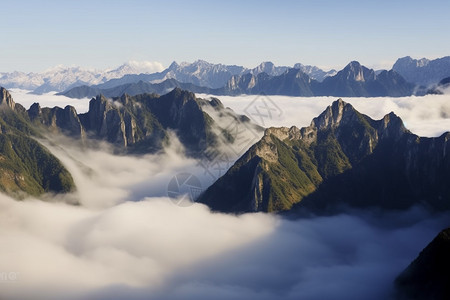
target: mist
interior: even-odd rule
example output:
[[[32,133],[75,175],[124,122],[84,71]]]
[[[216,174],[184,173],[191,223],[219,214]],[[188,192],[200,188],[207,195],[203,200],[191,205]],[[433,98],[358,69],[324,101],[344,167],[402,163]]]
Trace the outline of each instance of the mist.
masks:
[[[52,136],[40,141],[59,158],[73,175],[78,191],[68,195],[47,195],[44,201],[31,198],[19,201],[0,194],[0,273],[16,275],[12,277],[1,276],[0,299],[274,299],[389,299],[393,292],[393,280],[419,253],[438,232],[450,224],[449,214],[431,214],[418,206],[404,212],[383,213],[362,211],[326,217],[292,220],[279,215],[257,213],[236,216],[211,212],[206,206],[196,203],[181,204],[168,196],[169,183],[181,173],[189,173],[199,179],[203,190],[213,183],[200,161],[185,156],[181,144],[172,133],[170,146],[161,153],[136,156],[115,154],[109,144],[99,142],[94,149],[81,147],[78,142],[67,138]],[[363,113],[377,119],[392,111],[401,116],[409,129],[420,135],[434,136],[450,129],[448,96],[428,96],[421,98],[411,97],[403,98],[345,99]],[[306,126],[336,98],[298,98],[269,96],[276,105],[271,116],[258,119],[251,115],[255,96],[217,97],[238,113],[245,113],[263,126]],[[41,102],[41,106],[79,105],[80,112],[86,111],[87,98],[83,100],[12,93],[15,101],[24,105],[25,101]]]
[[[41,107],[48,107],[52,108],[56,106],[63,108],[67,105],[70,105],[74,107],[78,113],[86,113],[89,109],[89,104],[90,98],[75,99],[60,95],[56,95],[56,92],[52,92],[41,94],[33,94],[28,90],[19,89],[13,88],[15,89],[8,89],[13,98],[15,102],[20,104],[28,110],[32,104],[36,102],[40,104]]]
[[[389,97],[357,98],[351,98],[343,97],[342,99],[351,104],[360,112],[374,119],[380,119],[385,115],[391,112],[395,113],[402,118],[406,127],[414,133],[420,136],[432,137],[441,135],[444,132],[450,130],[450,94],[444,95],[429,95],[421,97],[414,96],[393,98]],[[329,105],[340,97],[300,97],[278,96],[264,96],[244,95],[242,96],[224,96],[218,97],[226,106],[231,108],[237,113],[246,114],[261,126],[269,127],[290,126],[304,127],[310,125],[312,119],[320,114]],[[269,115],[267,109],[264,108],[264,102],[267,103],[268,108],[275,112]],[[198,97],[209,99],[210,95],[199,94]],[[255,108],[259,107],[259,113],[265,115],[261,120]]]

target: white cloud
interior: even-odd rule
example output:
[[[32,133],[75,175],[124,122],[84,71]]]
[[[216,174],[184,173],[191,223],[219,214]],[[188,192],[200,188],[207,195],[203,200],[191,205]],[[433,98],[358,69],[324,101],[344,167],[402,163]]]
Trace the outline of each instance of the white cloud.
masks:
[[[105,146],[100,150],[81,150],[75,146],[59,140],[58,146],[48,142],[43,142],[54,154],[58,156],[73,174],[78,190],[74,195],[56,197],[47,202],[30,199],[18,202],[0,194],[0,237],[5,246],[0,248],[0,271],[20,273],[19,281],[1,289],[0,295],[9,298],[36,298],[36,292],[44,299],[61,297],[61,293],[78,295],[116,285],[156,289],[178,271],[244,246],[270,233],[276,228],[277,220],[273,216],[260,214],[237,216],[211,213],[207,207],[199,204],[186,207],[176,206],[167,196],[167,184],[173,176],[182,171],[200,171],[195,161],[169,150],[167,154],[149,155],[139,157],[112,155]],[[82,206],[67,205],[64,200],[73,201],[75,197]]]
[[[20,104],[27,109],[35,102],[40,103],[40,107],[49,107],[51,108],[57,106],[63,108],[67,105],[71,105],[76,109],[78,113],[83,113],[89,111],[89,100],[91,100],[87,98],[79,99],[74,99],[64,96],[56,95],[56,92],[51,92],[40,95],[31,94],[29,90],[17,89],[8,89],[13,98],[15,102]]]
[[[129,65],[139,72],[151,74],[151,73],[160,72],[164,70],[165,69],[163,65],[159,62],[155,61],[138,61],[132,60],[127,63]]]
[[[414,97],[416,96],[393,98],[389,97],[369,98],[341,98],[345,101],[352,104],[357,110],[375,119],[380,119],[385,115],[392,111],[401,117],[405,124],[412,132],[421,136],[437,136],[446,131],[450,131],[450,95],[430,95],[423,97]],[[298,127],[308,126],[313,118],[319,115],[329,105],[339,97],[310,97],[266,96],[281,109],[282,113],[280,117],[265,117],[264,121],[267,127],[274,126],[285,126],[289,127],[294,125]],[[244,95],[242,96],[224,96],[218,97],[224,104],[239,113],[245,113],[246,108],[255,104],[253,101],[258,96],[250,95]],[[208,95],[200,95],[198,96],[208,98]]]

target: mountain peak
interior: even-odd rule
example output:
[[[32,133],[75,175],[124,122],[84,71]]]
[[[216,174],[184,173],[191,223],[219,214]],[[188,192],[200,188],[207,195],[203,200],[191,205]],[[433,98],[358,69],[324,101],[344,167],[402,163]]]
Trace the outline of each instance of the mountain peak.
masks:
[[[175,87],[174,89],[165,95],[164,96],[170,99],[182,99],[183,101],[183,103],[188,101],[191,100],[195,100],[196,98],[195,94],[187,90],[184,90],[178,87]]]
[[[174,70],[178,68],[179,66],[179,64],[175,61],[173,61],[170,65],[168,69],[169,70]]]
[[[384,137],[398,138],[402,136],[405,132],[409,132],[404,125],[402,119],[393,112],[388,113],[390,114],[385,115],[381,121],[381,127]]]
[[[362,65],[357,61],[351,61],[347,66],[347,67],[354,68],[360,68]]]
[[[15,102],[14,102],[10,93],[5,88],[1,87],[0,88],[0,107],[8,107],[13,110],[14,110],[15,106]]]
[[[340,98],[335,101],[322,112],[318,117],[314,118],[312,122],[318,130],[334,128],[340,124],[343,119],[347,119],[349,115],[355,114],[356,112],[352,105],[345,102]]]
[[[364,82],[370,80],[374,80],[376,76],[374,71],[363,66],[357,61],[351,61],[341,72],[348,80],[352,80],[360,82]]]

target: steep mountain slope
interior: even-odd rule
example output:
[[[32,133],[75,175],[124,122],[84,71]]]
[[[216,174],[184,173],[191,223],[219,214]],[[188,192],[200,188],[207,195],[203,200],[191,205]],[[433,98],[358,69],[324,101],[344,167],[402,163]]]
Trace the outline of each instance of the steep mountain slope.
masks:
[[[450,56],[439,58],[434,60],[430,60],[425,58],[419,59],[414,59],[408,56],[407,57],[399,58],[393,66],[393,70],[397,72],[409,82],[419,85],[429,86],[437,83],[444,78],[450,77]]]
[[[417,299],[450,299],[450,227],[439,233],[433,240],[405,270],[399,275],[395,281],[398,293],[396,299],[408,299],[412,300]]]
[[[249,149],[226,173],[201,195],[199,202],[205,203],[214,210],[229,212],[305,210],[320,214],[331,213],[343,206],[349,206],[361,208],[374,207],[386,209],[400,209],[407,208],[415,204],[422,204],[435,209],[450,209],[450,188],[446,182],[450,175],[450,132],[438,138],[420,138],[405,129],[400,118],[392,113],[377,121],[359,113],[350,105],[339,99],[330,106],[307,127],[299,129],[295,127],[270,128],[266,130],[263,138]]]
[[[59,160],[55,157],[44,147],[31,137],[40,135],[30,123],[25,109],[20,104],[15,104],[11,96],[6,89],[0,87],[0,190],[5,193],[17,198],[21,198],[27,195],[31,195],[38,196],[46,192],[63,193],[73,191],[75,187],[72,177]]]
[[[242,118],[223,106],[217,98],[210,101],[199,99],[191,92],[176,88],[162,96],[155,94],[143,94],[132,96],[125,94],[119,97],[108,99],[101,94],[90,101],[88,113],[77,115],[73,107],[46,109],[41,109],[38,104],[33,105],[27,113],[34,122],[54,131],[60,131],[69,135],[82,138],[86,137],[105,140],[115,145],[123,151],[155,152],[162,149],[168,140],[169,130],[174,131],[190,155],[199,155],[208,148],[217,146],[222,141],[233,143],[232,141],[226,141],[229,133],[212,119],[205,109],[219,110],[220,114],[228,118],[228,123],[245,123],[256,131],[261,131],[262,129],[251,124],[249,119]]]

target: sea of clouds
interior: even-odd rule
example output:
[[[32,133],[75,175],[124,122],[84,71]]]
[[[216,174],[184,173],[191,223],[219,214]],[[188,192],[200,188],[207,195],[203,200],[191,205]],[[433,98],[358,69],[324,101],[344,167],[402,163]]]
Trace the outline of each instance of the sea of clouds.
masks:
[[[17,201],[0,194],[0,298],[5,299],[377,299],[387,299],[393,295],[393,280],[437,233],[450,224],[447,214],[432,215],[418,207],[399,213],[364,212],[306,219],[294,220],[268,214],[229,215],[211,212],[205,205],[179,206],[167,197],[168,184],[178,173],[187,172],[197,175],[205,188],[211,183],[198,161],[185,157],[173,136],[171,148],[162,154],[135,156],[116,155],[105,143],[94,149],[85,149],[73,141],[59,137],[51,137],[42,141],[66,166],[72,174],[78,189],[73,195],[47,197],[47,201],[32,199]],[[450,98],[445,96],[398,98],[343,99],[365,114],[377,119],[392,111],[401,116],[407,127],[415,133],[427,136],[436,136],[450,129]],[[245,113],[263,126],[306,126],[335,99],[330,97],[314,98],[239,96],[241,97],[217,97],[238,113]],[[27,108],[34,102],[40,102],[41,106],[74,105],[79,113],[87,111],[89,99],[72,99],[50,94],[39,96],[13,89],[13,99]]]

